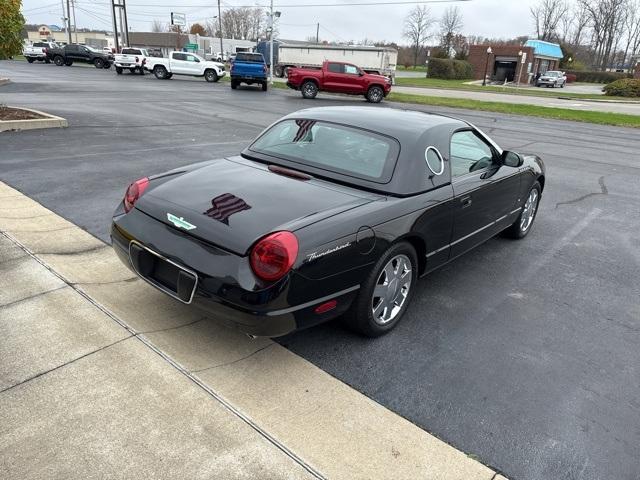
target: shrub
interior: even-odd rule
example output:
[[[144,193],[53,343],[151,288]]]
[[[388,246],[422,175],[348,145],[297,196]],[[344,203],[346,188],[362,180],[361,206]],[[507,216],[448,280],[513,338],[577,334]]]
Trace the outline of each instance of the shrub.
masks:
[[[603,89],[606,95],[612,96],[633,97],[640,97],[640,79],[625,78],[623,79],[617,80],[605,86]]]
[[[565,74],[572,74],[576,76],[576,80],[574,80],[578,82],[595,83],[608,83],[613,82],[619,79],[628,78],[632,76],[629,74],[618,72],[585,71],[578,71],[574,70],[572,71],[566,71]]]
[[[469,62],[461,60],[456,60],[435,58],[431,58],[429,62],[428,71],[428,76],[433,78],[448,79],[469,79],[473,78],[473,70],[472,66]]]

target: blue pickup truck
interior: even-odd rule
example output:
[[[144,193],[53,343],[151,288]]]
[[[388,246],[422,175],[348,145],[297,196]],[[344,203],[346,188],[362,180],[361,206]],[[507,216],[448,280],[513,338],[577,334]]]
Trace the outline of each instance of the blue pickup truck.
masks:
[[[242,82],[248,85],[257,84],[261,84],[263,91],[267,91],[267,67],[264,59],[262,53],[253,53],[244,52],[238,53],[231,66],[230,74],[231,82],[231,88],[236,89]]]

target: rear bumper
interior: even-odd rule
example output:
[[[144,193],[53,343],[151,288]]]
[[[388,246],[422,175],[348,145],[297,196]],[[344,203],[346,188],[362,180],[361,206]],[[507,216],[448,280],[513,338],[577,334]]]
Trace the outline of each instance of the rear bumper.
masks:
[[[230,77],[232,81],[233,80],[246,83],[259,83],[267,81],[267,76],[265,75],[260,76],[244,75],[231,75]]]
[[[151,219],[158,228],[148,233],[155,240],[149,244],[123,230],[117,223],[125,216],[115,216],[111,229],[112,247],[122,262],[140,277],[169,296],[198,308],[211,314],[213,319],[223,324],[255,336],[276,337],[330,320],[346,312],[359,291],[359,284],[334,292],[335,285],[320,285],[321,281],[311,281],[292,274],[273,285],[261,290],[244,290],[230,279],[231,275],[213,277],[207,272],[203,272],[197,265],[210,265],[216,262],[228,264],[234,259],[220,257],[217,253],[211,253],[195,263],[192,258],[187,261],[157,247],[170,244],[172,252],[198,251],[191,238],[181,233],[172,233],[173,229]],[[196,277],[194,288],[179,299],[179,287],[172,291],[155,281],[141,268],[133,268],[131,243],[149,250]],[[328,312],[316,313],[315,308],[330,300],[337,300],[337,306]],[[309,292],[316,292],[318,296],[310,299],[304,298]],[[158,234],[166,236],[160,243]],[[144,218],[145,214],[139,213],[138,218]],[[234,256],[238,262],[245,260]]]

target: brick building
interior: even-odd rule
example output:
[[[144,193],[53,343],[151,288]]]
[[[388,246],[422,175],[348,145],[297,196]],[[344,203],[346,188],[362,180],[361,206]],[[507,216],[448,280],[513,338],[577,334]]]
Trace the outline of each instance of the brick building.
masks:
[[[471,45],[468,60],[473,65],[474,77],[479,80],[483,79],[486,68],[487,80],[498,82],[530,83],[538,73],[542,74],[548,70],[553,70],[558,68],[563,55],[559,45],[537,40],[529,40],[523,46],[513,45]],[[486,52],[491,46],[491,54]]]

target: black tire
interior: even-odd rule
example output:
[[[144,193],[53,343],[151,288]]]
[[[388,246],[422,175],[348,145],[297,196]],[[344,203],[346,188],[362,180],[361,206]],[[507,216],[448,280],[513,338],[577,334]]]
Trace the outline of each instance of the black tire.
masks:
[[[73,65],[73,61],[71,60],[65,60],[64,65],[67,66],[71,66]]]
[[[371,103],[380,103],[384,97],[384,92],[381,86],[374,85],[369,88],[366,95],[367,101]]]
[[[138,72],[139,74],[144,76],[145,75],[145,71],[144,67],[140,66],[142,67],[138,67]]]
[[[285,77],[284,76],[284,68],[281,66],[276,66],[274,72],[275,76],[281,78]]]
[[[231,83],[231,89],[236,90],[238,86],[238,82],[237,81],[232,79],[230,83]]]
[[[317,96],[318,92],[318,87],[316,83],[312,81],[308,80],[302,84],[300,89],[302,96],[306,99],[313,99]]]
[[[65,64],[64,59],[62,56],[58,55],[54,57],[54,61],[55,65],[59,66],[63,66]]]
[[[540,184],[536,181],[532,186],[526,198],[520,214],[514,223],[504,231],[505,235],[511,238],[518,239],[524,238],[531,230],[537,213],[542,190]],[[533,213],[526,207],[534,191],[535,193],[535,201],[533,205]],[[523,219],[530,217],[529,221],[523,221]]]
[[[165,67],[161,65],[157,65],[159,66],[154,67],[153,72],[156,78],[159,79],[166,79],[168,75],[168,73]]]
[[[102,59],[98,58],[97,58],[95,59],[94,59],[93,63],[96,68],[100,69],[104,68],[104,62]]]
[[[268,89],[268,84],[265,80],[263,83],[262,81],[262,91],[266,92]]]
[[[165,78],[167,79],[167,80],[172,78],[173,74],[174,73],[168,73]]]
[[[32,63],[34,62],[34,58],[28,57],[27,58],[28,63]]]
[[[110,69],[111,67],[111,63],[107,61],[106,63],[105,61],[103,68],[106,69]]]
[[[561,88],[564,88],[565,87],[565,83],[564,82],[561,84]]]
[[[417,255],[413,246],[406,242],[400,242],[391,246],[380,258],[362,285],[358,295],[354,300],[349,310],[345,315],[344,320],[349,328],[363,335],[371,337],[377,337],[389,332],[399,323],[407,309],[415,290],[418,276],[418,266]],[[388,300],[383,301],[383,297],[376,297],[377,286],[385,287],[379,282],[386,273],[383,273],[388,263],[400,258],[409,260],[411,271],[405,273],[410,276],[410,281],[406,295],[399,309],[392,318],[383,323],[374,316],[374,309],[381,303],[389,304]],[[395,287],[391,287],[395,289],[390,293],[394,297],[390,304],[395,308],[398,297],[402,292]],[[387,285],[391,283],[387,277]]]
[[[204,73],[204,77],[206,81],[210,83],[214,83],[218,81],[218,76],[216,71],[212,69],[206,69]]]
[[[46,64],[50,64],[51,62],[51,60],[47,58],[45,58],[44,61]]]
[[[131,74],[135,74],[136,72],[136,68],[134,67],[130,68],[129,69],[129,70]]]
[[[123,72],[123,68],[121,67],[117,67],[116,65],[115,70],[118,75],[121,75]]]

